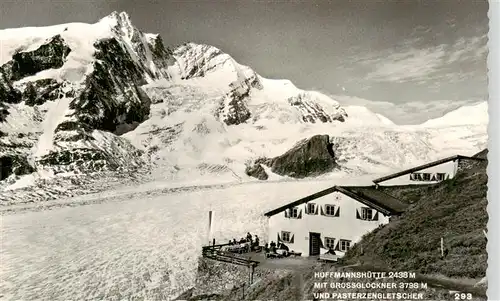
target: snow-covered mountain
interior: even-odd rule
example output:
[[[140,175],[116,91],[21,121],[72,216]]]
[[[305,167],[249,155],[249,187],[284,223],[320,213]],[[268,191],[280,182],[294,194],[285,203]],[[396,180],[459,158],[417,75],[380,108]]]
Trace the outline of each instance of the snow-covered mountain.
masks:
[[[253,179],[245,172],[257,159],[280,156],[305,139],[324,134],[329,135],[337,172],[374,172],[391,170],[458,152],[466,154],[477,152],[486,146],[486,121],[482,122],[448,122],[448,116],[419,126],[396,126],[390,120],[363,107],[342,106],[335,100],[318,92],[299,89],[289,81],[263,78],[248,66],[241,65],[229,55],[213,46],[190,43],[174,48],[166,48],[159,35],[144,33],[131,24],[128,14],[115,12],[94,24],[74,23],[45,27],[0,30],[0,153],[2,189],[22,186],[7,186],[25,179],[44,179],[59,175],[136,172],[147,170],[152,178],[173,181],[194,182],[206,179],[213,181],[241,181]],[[486,104],[473,113],[481,121],[488,115],[483,115]]]
[[[484,125],[488,124],[489,117],[488,112],[488,106],[487,102],[481,102],[476,104],[472,105],[463,106],[455,110],[450,112],[439,118],[429,120],[423,123],[421,126],[426,127],[445,127],[449,126],[478,125]]]

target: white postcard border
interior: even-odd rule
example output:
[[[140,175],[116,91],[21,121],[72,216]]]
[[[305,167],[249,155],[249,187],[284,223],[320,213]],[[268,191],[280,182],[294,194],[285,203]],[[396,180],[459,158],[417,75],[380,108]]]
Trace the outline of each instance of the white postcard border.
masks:
[[[488,150],[489,148],[488,159],[488,210],[489,217],[488,226],[488,242],[487,247],[488,255],[488,268],[487,273],[488,285],[487,294],[489,300],[500,300],[500,268],[500,241],[498,233],[500,230],[499,214],[500,210],[499,189],[500,177],[499,155],[500,149],[499,143],[500,117],[500,90],[498,85],[500,81],[499,69],[500,63],[499,50],[500,34],[499,30],[500,16],[500,2],[497,0],[489,0],[489,10],[488,14],[490,27],[488,44],[489,48],[488,62],[489,94],[489,105]]]

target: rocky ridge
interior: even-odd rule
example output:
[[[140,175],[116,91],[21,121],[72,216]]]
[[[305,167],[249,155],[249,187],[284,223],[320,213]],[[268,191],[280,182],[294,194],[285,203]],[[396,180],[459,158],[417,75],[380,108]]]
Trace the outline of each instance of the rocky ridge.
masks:
[[[286,176],[296,178],[303,178],[311,176],[316,176],[330,172],[339,167],[335,160],[334,147],[328,135],[315,135],[313,137],[300,141],[293,147],[282,155],[272,158],[259,158],[251,165],[247,166],[246,171],[247,175],[254,177],[260,180],[267,180],[269,176],[266,172],[263,166],[268,167],[274,173],[282,176]]]

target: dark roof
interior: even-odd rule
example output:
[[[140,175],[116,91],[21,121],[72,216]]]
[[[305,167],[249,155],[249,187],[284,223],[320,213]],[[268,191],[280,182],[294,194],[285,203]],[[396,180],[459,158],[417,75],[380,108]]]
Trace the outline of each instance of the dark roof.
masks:
[[[373,180],[374,183],[378,183],[381,182],[401,176],[407,174],[424,169],[445,163],[451,161],[459,159],[474,160],[482,161],[486,159],[484,159],[479,157],[471,157],[459,155],[449,157],[445,158],[428,163],[412,168],[396,173],[386,176]]]
[[[354,199],[387,215],[401,214],[406,208],[408,206],[392,196],[378,190],[373,186],[334,186],[329,188],[305,197],[275,209],[264,214],[266,216],[272,216],[285,210],[313,200],[332,193],[336,191],[340,192]]]
[[[349,192],[353,195],[349,195],[356,199],[359,197],[358,201],[362,202],[369,206],[374,207],[379,211],[387,214],[394,215],[400,214],[404,212],[409,205],[404,203],[398,199],[393,196],[379,190],[374,186],[343,186],[338,188],[346,191],[343,193]],[[367,201],[366,204],[363,200]]]

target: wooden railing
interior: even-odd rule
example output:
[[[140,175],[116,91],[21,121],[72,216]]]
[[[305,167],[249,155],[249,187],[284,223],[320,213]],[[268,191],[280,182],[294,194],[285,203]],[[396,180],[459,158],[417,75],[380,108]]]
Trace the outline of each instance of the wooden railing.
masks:
[[[230,244],[222,244],[220,245],[206,246],[202,248],[202,255],[203,257],[223,262],[250,267],[253,266],[258,266],[259,262],[243,256],[239,256],[234,253],[226,251],[221,251],[222,247]]]
[[[215,245],[217,244],[207,246],[203,246],[204,251],[206,249],[220,249],[224,246],[228,246],[232,244],[226,243],[224,244],[219,244]]]

